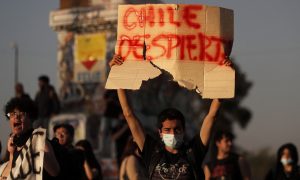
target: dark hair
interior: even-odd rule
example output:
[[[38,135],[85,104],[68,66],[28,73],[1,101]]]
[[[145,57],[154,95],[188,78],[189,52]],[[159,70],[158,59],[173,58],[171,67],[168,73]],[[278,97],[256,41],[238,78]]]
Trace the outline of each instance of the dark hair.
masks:
[[[182,113],[178,110],[174,108],[168,108],[159,113],[157,121],[157,128],[160,129],[162,128],[162,125],[164,121],[168,119],[171,120],[177,120],[181,122],[183,129],[185,129],[185,119]]]
[[[121,160],[122,162],[124,158],[125,159],[128,156],[135,154],[135,152],[138,148],[139,151],[138,145],[134,141],[132,136],[129,136],[125,147],[121,158]]]
[[[292,163],[293,171],[297,168],[298,158],[298,154],[297,149],[295,145],[291,143],[285,143],[287,144],[283,144],[278,150],[277,153],[277,157],[276,162],[275,169],[272,170],[273,176],[276,177],[284,171],[283,168],[284,168],[281,162],[281,159],[284,149],[288,149],[290,153],[291,157],[293,161]]]
[[[96,168],[99,172],[99,176],[102,176],[101,167],[95,156],[91,145],[89,141],[87,140],[81,140],[79,141],[74,145],[78,147],[78,146],[83,148],[84,150],[84,154],[87,161],[87,162],[91,168]]]
[[[228,140],[233,140],[235,138],[233,134],[231,132],[224,130],[218,130],[214,135],[214,142],[218,142],[222,140],[222,138],[225,138],[223,137],[230,139]]]
[[[32,100],[28,98],[13,98],[6,104],[5,109],[5,114],[8,119],[10,118],[6,115],[9,113],[14,111],[14,109],[18,109],[19,111],[26,112],[28,116],[31,120],[35,120],[37,117],[38,111],[36,106]]]
[[[22,83],[16,83],[15,85],[15,89],[19,88],[23,90],[24,88]]]
[[[38,80],[46,83],[47,84],[49,84],[50,80],[48,76],[46,75],[42,75],[40,76],[39,76]]]
[[[231,131],[225,130],[220,129],[218,130],[214,133],[212,139],[213,137],[213,141],[210,142],[212,143],[210,147],[211,148],[210,151],[210,156],[209,154],[210,159],[216,159],[217,157],[218,152],[218,148],[216,142],[220,142],[224,137],[227,138],[232,141],[234,139],[234,135],[230,132]]]
[[[62,128],[66,129],[72,138],[74,137],[74,127],[72,125],[65,123],[61,123],[63,124],[58,124],[53,127],[53,132],[55,133],[57,129]]]
[[[104,93],[104,97],[106,105],[104,113],[104,116],[110,118],[118,118],[121,113],[122,115],[122,110],[119,102],[116,90],[108,90]]]
[[[278,149],[277,154],[277,162],[280,162],[282,154],[283,154],[284,149],[288,149],[291,155],[292,161],[293,159],[293,164],[295,164],[295,166],[298,162],[298,154],[297,149],[295,145],[291,143],[287,143],[283,145]]]

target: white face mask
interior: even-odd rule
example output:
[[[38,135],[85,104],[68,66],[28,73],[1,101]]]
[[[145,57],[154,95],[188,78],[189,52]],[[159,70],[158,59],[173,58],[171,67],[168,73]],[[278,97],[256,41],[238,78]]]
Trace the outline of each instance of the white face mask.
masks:
[[[180,147],[183,142],[183,134],[175,134],[177,135],[171,134],[164,134],[163,132],[162,137],[162,139],[165,145],[173,149],[178,148]]]
[[[287,165],[292,163],[294,161],[290,158],[286,159],[288,158],[281,158],[281,162],[283,165]]]

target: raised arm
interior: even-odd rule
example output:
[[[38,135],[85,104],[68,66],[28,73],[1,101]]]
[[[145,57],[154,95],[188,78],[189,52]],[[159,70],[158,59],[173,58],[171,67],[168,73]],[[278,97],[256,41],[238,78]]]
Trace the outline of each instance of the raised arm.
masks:
[[[210,180],[211,174],[209,169],[207,165],[205,165],[204,168],[205,180]]]
[[[145,140],[145,134],[142,126],[140,122],[137,118],[132,110],[130,103],[128,101],[127,94],[126,96],[126,91],[122,89],[118,89],[117,92],[118,92],[118,96],[124,116],[127,122],[130,129],[135,142],[136,142],[140,150],[143,150],[143,148]],[[113,59],[111,60],[109,64],[110,66],[111,67],[115,65],[121,65],[124,63],[123,62],[122,58],[118,55],[114,55]]]
[[[207,146],[209,138],[210,138],[211,130],[213,126],[217,113],[221,104],[219,100],[220,99],[213,99],[211,103],[209,111],[205,118],[204,118],[202,126],[200,132],[200,137],[204,145]],[[223,63],[224,66],[228,66],[232,68],[233,65],[229,57],[227,56]]]
[[[220,99],[213,99],[211,103],[210,108],[208,113],[205,117],[203,121],[203,123],[200,132],[200,137],[204,145],[207,146],[209,138],[210,138],[211,130],[213,126],[216,116],[216,115],[221,104],[219,100]]]
[[[143,150],[143,148],[145,140],[145,134],[142,126],[140,122],[134,114],[130,105],[128,102],[127,97],[125,90],[121,89],[118,89],[118,95],[119,99],[123,112],[125,118],[127,122],[132,134],[134,139],[138,146],[140,150]]]

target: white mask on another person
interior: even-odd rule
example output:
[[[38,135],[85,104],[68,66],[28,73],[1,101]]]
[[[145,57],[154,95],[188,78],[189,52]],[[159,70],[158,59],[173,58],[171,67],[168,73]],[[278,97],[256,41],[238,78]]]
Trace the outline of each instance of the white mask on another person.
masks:
[[[287,165],[292,163],[294,161],[290,158],[281,158],[281,162],[283,165]]]
[[[178,135],[170,134],[164,134],[163,132],[162,136],[162,140],[166,146],[167,146],[173,149],[177,148],[181,146],[183,142],[183,134],[176,134]]]

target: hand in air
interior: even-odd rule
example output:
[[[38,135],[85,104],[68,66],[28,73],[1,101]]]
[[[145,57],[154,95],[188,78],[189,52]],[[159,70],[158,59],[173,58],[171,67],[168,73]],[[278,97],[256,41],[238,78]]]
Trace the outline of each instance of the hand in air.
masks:
[[[112,59],[109,63],[110,68],[115,65],[122,65],[124,61],[120,55],[115,54]]]

